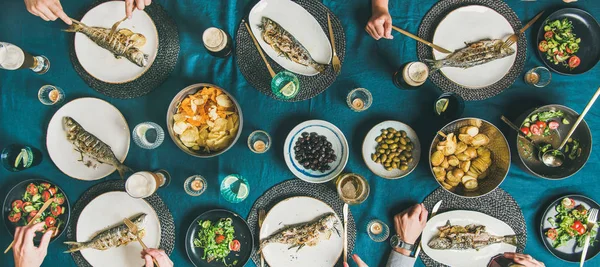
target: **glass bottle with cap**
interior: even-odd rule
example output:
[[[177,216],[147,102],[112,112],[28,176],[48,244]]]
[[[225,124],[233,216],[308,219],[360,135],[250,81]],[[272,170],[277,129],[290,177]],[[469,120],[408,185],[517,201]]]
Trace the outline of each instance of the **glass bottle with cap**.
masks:
[[[232,40],[230,36],[224,31],[220,29],[214,27],[210,27],[204,31],[202,38],[204,45],[208,52],[212,56],[224,58],[230,55],[232,51]]]
[[[0,42],[0,69],[13,70],[24,69],[28,68],[38,74],[44,74],[49,70],[50,64],[49,60],[43,56],[33,56],[23,50],[17,46],[9,43],[4,42]]]
[[[396,71],[393,75],[393,82],[395,86],[401,89],[412,90],[416,89],[425,83],[427,79],[429,74],[429,70],[428,66],[424,63],[420,62],[410,62],[405,64]]]

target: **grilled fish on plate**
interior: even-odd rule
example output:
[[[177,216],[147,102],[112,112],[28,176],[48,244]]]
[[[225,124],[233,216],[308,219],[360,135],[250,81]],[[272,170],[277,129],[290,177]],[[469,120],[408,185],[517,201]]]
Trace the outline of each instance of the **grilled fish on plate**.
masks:
[[[290,245],[289,249],[297,247],[299,251],[303,246],[315,246],[319,241],[321,237],[321,233],[325,234],[325,238],[328,239],[335,230],[339,237],[340,233],[336,226],[340,223],[334,213],[328,213],[319,217],[312,221],[286,226],[264,239],[260,241],[260,246],[259,251],[262,251],[268,244],[277,243]]]
[[[492,235],[486,232],[486,227],[483,225],[470,224],[465,226],[451,225],[449,220],[444,226],[438,228],[440,235],[432,239],[428,242],[428,246],[433,249],[444,250],[459,250],[476,249],[478,250],[487,246],[498,243],[504,243],[516,246],[517,242],[517,238],[516,235],[499,236]]]
[[[432,71],[434,71],[446,67],[453,67],[464,68],[464,69],[483,64],[499,59],[513,55],[516,51],[510,47],[503,48],[504,41],[496,39],[495,40],[482,40],[469,44],[464,48],[457,50],[443,59],[437,60],[425,59],[424,61],[429,64]]]

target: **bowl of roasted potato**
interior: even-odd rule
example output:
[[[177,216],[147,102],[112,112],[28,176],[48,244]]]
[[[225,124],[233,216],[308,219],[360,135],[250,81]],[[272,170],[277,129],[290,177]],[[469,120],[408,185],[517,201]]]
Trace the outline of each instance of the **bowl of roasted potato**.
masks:
[[[242,111],[239,105],[232,95],[223,89],[215,85],[204,83],[199,83],[187,87],[180,91],[173,99],[167,112],[167,126],[169,134],[174,142],[180,149],[189,154],[197,157],[204,158],[214,157],[223,153],[233,146],[240,137],[243,121]]]
[[[431,145],[429,161],[432,173],[441,187],[454,194],[463,197],[479,197],[485,195],[498,187],[506,177],[510,166],[510,152],[508,143],[505,137],[499,129],[487,121],[475,118],[462,118],[445,125],[436,135]]]

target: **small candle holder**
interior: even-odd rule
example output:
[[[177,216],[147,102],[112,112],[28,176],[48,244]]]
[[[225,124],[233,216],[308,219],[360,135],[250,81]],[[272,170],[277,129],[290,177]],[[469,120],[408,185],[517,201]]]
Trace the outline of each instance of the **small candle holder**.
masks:
[[[206,189],[207,185],[205,178],[199,175],[194,175],[187,178],[184,183],[184,189],[187,194],[191,196],[199,196],[203,194]],[[201,188],[198,187],[201,182]]]
[[[367,232],[369,236],[373,241],[378,242],[384,242],[388,238],[390,233],[389,228],[385,223],[380,220],[376,219],[372,219],[367,225]],[[381,226],[381,229],[378,229],[377,226]],[[375,229],[379,230],[377,231],[379,232],[374,232]]]
[[[372,95],[367,89],[363,88],[356,88],[349,92],[349,93],[346,100],[347,104],[353,111],[357,112],[361,112],[368,109],[371,106],[372,102]]]
[[[255,153],[260,154],[264,153],[269,150],[269,149],[271,145],[271,139],[270,135],[266,132],[261,130],[256,130],[249,135],[248,140],[248,146],[251,151]]]
[[[551,81],[551,73],[547,68],[543,67],[535,67],[527,72],[524,77],[525,82],[530,85],[541,88],[547,86]]]
[[[38,94],[38,98],[41,103],[45,105],[52,105],[60,103],[64,100],[65,96],[64,92],[61,88],[51,85],[44,85],[39,89]]]

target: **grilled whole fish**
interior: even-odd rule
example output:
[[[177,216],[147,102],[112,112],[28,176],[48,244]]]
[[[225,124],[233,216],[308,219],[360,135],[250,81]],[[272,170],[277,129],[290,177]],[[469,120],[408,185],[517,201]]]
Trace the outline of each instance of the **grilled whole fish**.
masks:
[[[284,56],[292,61],[305,66],[309,66],[314,68],[319,72],[323,72],[327,65],[316,62],[311,56],[307,49],[287,31],[274,21],[266,17],[262,17],[260,28],[262,31],[261,35],[264,41],[268,44],[279,54]]]
[[[443,59],[439,60],[435,60],[425,59],[425,62],[429,64],[432,71],[434,71],[444,67],[453,67],[464,68],[464,69],[483,64],[512,55],[516,52],[510,47],[503,48],[504,41],[496,39],[498,40],[483,40],[468,44],[467,47],[461,49],[454,52]]]
[[[63,125],[65,132],[66,130],[68,140],[73,143],[77,151],[81,153],[81,157],[80,161],[83,161],[83,154],[87,155],[99,162],[111,165],[117,168],[119,174],[123,179],[126,172],[133,172],[130,168],[121,163],[116,157],[110,147],[95,136],[87,131],[77,122],[72,117],[65,116],[63,119]]]
[[[104,250],[125,245],[131,242],[137,241],[137,236],[130,232],[128,227],[122,222],[121,223],[105,230],[99,232],[86,242],[73,242],[67,241],[63,243],[71,247],[64,253],[72,253],[83,249],[92,248],[98,250]],[[138,227],[139,234],[142,238],[146,234],[144,229],[146,222],[146,214],[143,213],[129,219]]]
[[[439,228],[440,234],[439,236],[432,239],[428,242],[428,246],[433,249],[444,250],[455,250],[480,249],[492,244],[499,243],[505,243],[516,246],[517,242],[517,239],[515,235],[497,236],[492,235],[486,232],[486,226],[472,224],[465,226],[452,226],[448,220],[446,225]]]
[[[121,29],[117,30],[118,25],[125,20],[117,21],[111,28],[94,27],[90,27],[76,20],[72,19],[72,25],[64,32],[79,32],[84,34],[99,46],[113,53],[116,58],[124,57],[140,67],[145,67],[148,63],[148,55],[143,53],[139,48],[147,42],[144,36],[138,33],[134,33],[128,29]]]
[[[260,247],[259,252],[271,243],[278,243],[290,245],[289,249],[296,247],[300,250],[303,246],[314,246],[320,241],[320,233],[324,233],[326,235],[326,239],[329,239],[334,229],[340,237],[340,233],[336,226],[339,222],[334,213],[327,213],[317,218],[313,221],[287,226],[279,230],[268,237],[260,241]]]

